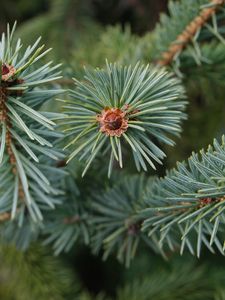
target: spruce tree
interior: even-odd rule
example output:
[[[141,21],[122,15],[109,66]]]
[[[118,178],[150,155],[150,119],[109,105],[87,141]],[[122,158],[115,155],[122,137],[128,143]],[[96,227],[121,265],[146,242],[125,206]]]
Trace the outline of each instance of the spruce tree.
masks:
[[[51,58],[60,58],[61,48],[57,48],[57,26],[51,31],[48,23],[60,24],[60,20],[65,18],[72,2],[57,0],[51,7],[53,14],[41,17],[42,29],[56,48],[52,55],[39,38],[29,46],[23,46],[19,35],[30,35],[29,22],[24,32],[22,26],[16,34],[16,24],[7,27],[0,40],[0,220],[1,257],[4,262],[0,270],[7,284],[0,286],[0,295],[5,299],[112,299],[111,295],[103,292],[94,297],[69,270],[58,261],[63,257],[69,260],[74,249],[88,247],[93,254],[106,260],[116,257],[123,267],[127,267],[119,289],[114,294],[114,299],[124,300],[131,299],[225,299],[224,270],[208,262],[201,265],[202,258],[210,252],[219,260],[225,252],[224,230],[225,218],[225,144],[223,114],[224,110],[225,38],[224,34],[225,0],[191,0],[169,1],[167,14],[162,14],[159,22],[154,30],[141,37],[132,34],[128,26],[123,30],[117,26],[104,29],[99,25],[94,26],[93,50],[88,38],[82,38],[81,32],[77,43],[68,42],[71,51],[69,57],[63,57],[64,65],[52,63]],[[204,104],[198,109],[196,102],[200,97]],[[218,117],[212,126],[211,118],[215,112]],[[49,290],[45,280],[39,280],[43,273],[49,284]],[[92,20],[87,30],[91,39]],[[208,144],[208,131],[214,139]],[[37,19],[31,27],[33,31],[38,25]],[[40,263],[40,269],[35,268],[35,262]],[[206,107],[207,113],[201,112],[202,107]],[[135,274],[130,279],[129,270]],[[10,292],[12,288],[16,290],[15,295]],[[76,289],[71,285],[76,281]],[[24,296],[19,295],[25,289]],[[29,271],[34,274],[29,278]],[[197,148],[204,145],[204,149]]]

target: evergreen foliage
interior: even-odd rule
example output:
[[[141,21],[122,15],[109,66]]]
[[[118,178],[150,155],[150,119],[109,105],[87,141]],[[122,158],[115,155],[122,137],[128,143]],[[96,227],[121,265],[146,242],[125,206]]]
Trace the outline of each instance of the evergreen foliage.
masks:
[[[65,106],[68,117],[63,121],[63,125],[70,125],[65,130],[68,136],[73,136],[67,147],[73,146],[74,149],[70,155],[68,162],[79,154],[81,159],[86,159],[83,176],[96,156],[100,151],[107,155],[109,151],[109,161],[108,176],[110,176],[112,169],[114,160],[118,161],[121,168],[123,167],[122,151],[124,142],[129,145],[132,151],[137,169],[140,171],[142,169],[147,170],[146,162],[154,169],[156,168],[153,161],[160,163],[166,154],[154,143],[154,139],[170,145],[174,144],[172,140],[168,135],[178,135],[181,129],[180,125],[181,121],[185,116],[183,112],[186,102],[183,100],[185,96],[183,88],[179,80],[175,79],[173,75],[163,70],[156,69],[146,66],[124,67],[114,64],[107,64],[106,68],[101,70],[86,70],[85,82],[80,81],[76,81],[77,88],[71,94],[74,99],[65,101],[69,104]],[[148,138],[151,137],[152,141]]]
[[[165,14],[161,14],[160,19],[160,23],[156,26],[155,33],[155,41],[156,43],[155,48],[155,52],[159,59],[163,52],[167,51],[172,42],[176,40],[178,36],[182,33],[195,17],[197,17],[200,13],[202,6],[207,4],[207,1],[203,0],[196,0],[198,1],[193,0],[187,1],[189,0],[184,0],[179,2],[177,1],[170,1],[168,5],[169,15]]]
[[[125,178],[120,180],[121,182],[107,191],[102,195],[98,195],[97,200],[94,201],[92,205],[93,215],[92,221],[95,229],[94,237],[92,243],[94,253],[99,252],[102,246],[104,247],[104,253],[103,258],[105,259],[112,253],[116,252],[118,260],[122,262],[127,266],[129,266],[131,261],[135,256],[140,241],[145,241],[153,247],[155,246],[152,242],[147,240],[145,235],[140,232],[140,228],[142,220],[137,213],[142,204],[143,192],[148,181],[142,176],[134,176]]]
[[[162,179],[152,180],[147,189],[145,200],[148,207],[143,212],[143,217],[144,221],[142,229],[148,232],[148,236],[151,238],[152,234],[159,234],[158,240],[161,248],[165,242],[173,250],[177,250],[178,242],[180,245],[180,250],[182,254],[186,247],[193,255],[196,252],[199,257],[203,244],[211,251],[214,252],[213,248],[217,248],[223,255],[224,251],[224,240],[222,235],[224,220],[224,166],[225,161],[224,136],[220,144],[216,139],[211,147],[210,145],[207,153],[203,150],[198,154],[194,153],[189,159],[187,163],[178,163],[177,168],[171,171]]]
[[[154,32],[155,46],[153,52],[153,56],[160,65],[165,65],[172,64],[173,68],[179,76],[182,76],[182,72],[180,72],[180,68],[185,66],[185,61],[182,61],[183,57],[183,50],[186,48],[184,55],[195,62],[197,66],[205,63],[210,65],[210,58],[202,54],[202,49],[205,45],[205,41],[208,42],[216,38],[223,46],[225,41],[222,34],[224,29],[223,21],[225,17],[223,5],[225,1],[221,0],[214,0],[210,2],[203,0],[192,1],[185,0],[178,2],[174,1],[170,1],[168,6],[169,16],[165,14],[161,14],[160,22]]]
[[[224,272],[210,263],[199,266],[209,252],[216,253],[220,260],[225,250],[224,234],[225,214],[225,143],[223,117],[215,123],[212,114],[218,111],[218,117],[224,114],[224,93],[225,47],[224,32],[225,0],[192,0],[170,1],[168,8],[169,15],[163,14],[156,29],[142,37],[134,36],[128,27],[108,27],[106,31],[98,24],[84,11],[91,6],[68,0],[51,1],[49,12],[30,21],[20,28],[19,35],[27,37],[32,33],[44,32],[44,38],[57,48],[55,55],[70,63],[63,68],[66,74],[74,73],[76,79],[61,79],[60,66],[46,61],[46,56],[50,50],[40,45],[40,37],[31,46],[23,47],[20,39],[15,39],[15,25],[2,34],[0,45],[0,232],[1,239],[0,257],[3,262],[1,269],[5,286],[0,286],[0,296],[7,300],[46,299],[92,299],[101,300],[113,298],[104,291],[95,295],[79,284],[73,290],[74,277],[58,260],[47,253],[46,245],[52,245],[55,256],[67,251],[67,258],[82,245],[88,245],[94,255],[100,255],[105,260],[113,255],[128,268],[135,257],[147,250],[151,262],[157,255],[169,260],[173,252],[183,254],[183,264],[170,262],[169,270],[160,269],[150,272],[136,273],[114,293],[117,300],[134,299],[184,299],[225,300],[224,281]],[[185,161],[177,162],[176,167],[163,172],[176,161],[180,151],[185,156],[199,145],[209,143],[212,134],[216,138],[211,145],[195,152]],[[181,136],[187,101],[189,106],[190,121],[186,123],[184,132]],[[198,264],[192,264],[186,251],[201,259]],[[196,135],[197,142],[193,144],[193,140],[187,138]],[[76,25],[72,9],[78,17]],[[61,86],[70,86],[68,93]],[[62,29],[61,23],[65,23],[66,31]],[[37,247],[36,241],[45,245]],[[72,35],[70,28],[77,28]],[[104,64],[105,59],[114,62]],[[146,174],[134,174],[138,170]],[[203,106],[207,106],[207,111],[203,112]],[[170,148],[178,142],[178,147]],[[66,49],[69,56],[63,54]],[[14,246],[24,251],[19,252]],[[14,296],[13,289],[18,291]]]
[[[52,161],[65,156],[57,150],[55,142],[61,135],[54,130],[55,122],[62,115],[58,113],[47,112],[39,110],[43,103],[62,91],[49,88],[41,88],[42,84],[46,84],[60,78],[59,65],[53,66],[49,63],[39,66],[36,63],[50,51],[48,50],[43,51],[44,45],[38,46],[40,39],[23,51],[20,39],[18,39],[14,46],[13,36],[16,24],[15,24],[11,31],[7,27],[7,36],[3,33],[0,45],[0,56],[2,75],[0,91],[1,95],[0,101],[1,109],[1,120],[0,173],[1,180],[0,201],[0,209],[1,213],[9,213],[12,220],[16,219],[21,227],[27,212],[35,223],[43,220],[42,210],[52,209],[62,201],[63,190],[58,189],[58,183],[60,179],[55,173],[55,168]]]

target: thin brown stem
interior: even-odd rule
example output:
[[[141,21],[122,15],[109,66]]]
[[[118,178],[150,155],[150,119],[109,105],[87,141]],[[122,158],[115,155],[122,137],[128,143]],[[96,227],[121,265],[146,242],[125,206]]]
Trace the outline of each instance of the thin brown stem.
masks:
[[[3,213],[1,214],[0,215],[0,223],[7,221],[11,219],[11,214],[9,213]]]
[[[55,81],[52,82],[58,84],[63,85],[74,85],[75,84],[74,80],[67,78],[63,78],[65,79],[58,79]]]
[[[16,160],[12,150],[12,139],[10,131],[11,125],[11,123],[8,117],[8,113],[6,105],[7,97],[7,92],[6,88],[2,87],[0,89],[0,109],[1,113],[0,117],[0,121],[5,123],[6,125],[6,146],[7,152],[9,156],[10,162],[13,167],[13,170],[12,168],[14,175],[16,172]]]
[[[66,224],[74,224],[80,222],[80,216],[79,215],[75,215],[75,216],[66,217],[63,219],[63,223]]]

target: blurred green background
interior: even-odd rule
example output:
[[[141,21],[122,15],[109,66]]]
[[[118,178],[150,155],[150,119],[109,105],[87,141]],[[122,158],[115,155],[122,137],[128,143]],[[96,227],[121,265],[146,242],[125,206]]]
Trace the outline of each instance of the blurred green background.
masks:
[[[76,0],[70,1],[66,0],[62,1],[56,0],[35,0],[31,1],[27,0],[10,0],[6,1],[1,1],[0,24],[0,29],[4,28],[6,22],[12,22],[16,19],[20,24],[32,18],[36,18],[50,13],[50,11],[57,7],[61,6],[62,9],[68,8],[64,21],[65,22],[60,25],[65,28],[69,22],[72,28],[76,29],[76,25],[79,25],[77,18],[82,16],[90,17],[95,21],[104,26],[106,25],[119,23],[123,24],[127,23],[131,24],[132,29],[134,32],[141,33],[153,28],[158,18],[159,12],[165,10],[167,6],[167,0],[110,0],[106,1],[102,0]]]

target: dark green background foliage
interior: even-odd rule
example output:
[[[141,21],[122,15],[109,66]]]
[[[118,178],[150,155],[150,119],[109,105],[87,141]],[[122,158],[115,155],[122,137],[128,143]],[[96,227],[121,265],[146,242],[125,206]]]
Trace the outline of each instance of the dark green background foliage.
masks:
[[[127,240],[131,240],[132,246],[140,243],[136,256],[129,269],[126,269],[110,254],[116,252],[120,260],[130,264],[124,257],[124,252],[119,252],[112,236],[106,240],[104,251],[100,247],[105,236],[110,235],[107,231],[107,222],[114,222],[120,227],[121,221],[108,214],[101,215],[105,208],[110,212],[110,204],[117,201],[111,192],[111,188],[116,181],[122,182],[123,175],[135,173],[135,167],[131,164],[127,164],[125,173],[119,176],[113,174],[111,180],[107,179],[107,167],[98,157],[89,172],[82,180],[81,175],[84,166],[73,161],[69,171],[71,176],[66,184],[69,201],[68,207],[59,208],[49,217],[44,234],[54,234],[54,238],[48,239],[44,237],[24,252],[20,252],[12,246],[5,246],[3,242],[0,251],[0,299],[9,300],[33,300],[37,299],[50,300],[76,300],[107,300],[111,299],[128,300],[181,300],[225,300],[225,258],[220,254],[214,256],[203,248],[200,261],[186,253],[179,259],[177,253],[171,254],[166,247],[164,258],[155,253],[160,251],[146,241],[142,242],[142,236],[126,236]],[[44,43],[49,47],[54,47],[49,57],[57,63],[64,62],[62,67],[64,78],[61,83],[64,88],[71,88],[71,77],[80,79],[84,75],[83,66],[104,67],[106,58],[111,62],[134,64],[141,59],[142,63],[155,62],[160,48],[156,44],[167,45],[163,38],[163,31],[159,26],[154,33],[150,33],[159,19],[159,13],[167,10],[167,0],[93,0],[0,0],[0,31],[4,31],[7,22],[12,23],[18,19],[18,29],[16,34],[28,45],[41,35]],[[176,161],[186,159],[192,152],[206,146],[216,137],[220,137],[224,130],[225,103],[224,99],[225,87],[224,83],[225,57],[224,45],[208,36],[208,42],[201,48],[202,56],[213,61],[213,68],[208,64],[197,64],[194,58],[190,56],[192,49],[187,48],[180,58],[184,84],[187,90],[189,102],[187,110],[188,117],[183,126],[182,138],[176,138],[177,147],[163,147],[163,151],[167,153],[167,158],[157,171],[157,175],[163,176],[167,168],[174,167]],[[53,241],[56,254],[62,251],[56,246],[64,229],[58,223],[66,212],[70,216],[79,213],[79,225],[71,233],[71,238],[78,241],[72,248],[68,247],[70,240],[65,241],[64,247],[68,252],[54,258],[52,248],[47,245]],[[118,211],[130,220],[137,219],[133,212],[134,207],[138,202],[133,192],[132,203],[128,203],[130,216],[124,209]],[[91,206],[95,212],[95,217],[90,224],[86,221]],[[114,240],[120,242],[127,227]],[[89,242],[96,255],[92,254],[89,248],[84,245]],[[122,184],[125,199],[127,195],[126,183]],[[96,229],[97,231],[95,239],[89,238]],[[41,247],[43,239],[48,248]],[[106,262],[102,262],[102,255],[108,258]],[[52,103],[48,103],[47,107],[53,110]],[[136,189],[137,196],[143,192]],[[128,152],[125,159],[131,160]],[[174,24],[182,19],[180,15]],[[151,169],[148,174],[156,174]],[[112,191],[120,190],[121,185]],[[142,189],[143,182],[137,186]],[[106,188],[107,193],[101,197]],[[102,225],[103,218],[106,226]],[[94,204],[90,201],[96,199]]]

